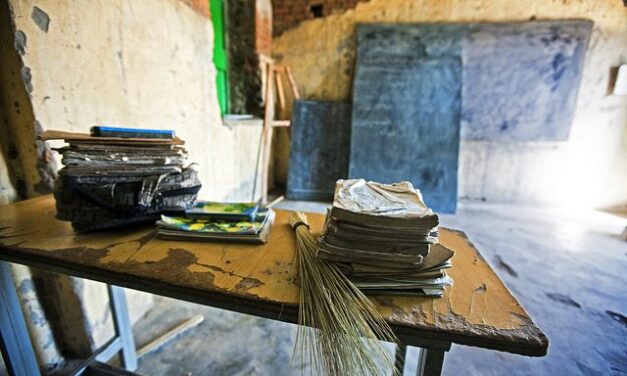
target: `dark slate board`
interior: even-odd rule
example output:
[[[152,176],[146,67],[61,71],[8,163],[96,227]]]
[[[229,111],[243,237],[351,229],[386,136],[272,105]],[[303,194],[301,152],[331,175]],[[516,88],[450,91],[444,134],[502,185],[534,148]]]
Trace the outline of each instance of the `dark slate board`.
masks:
[[[563,141],[568,139],[575,108],[577,95],[585,54],[593,25],[591,21],[579,20],[561,20],[505,23],[489,23],[469,24],[463,40],[462,139],[474,140],[519,141]]]
[[[457,178],[461,108],[461,44],[463,27],[459,25],[424,25],[357,25],[357,63],[354,81],[349,177],[366,179],[387,183],[409,180],[421,191],[427,204],[437,212],[455,212],[457,200]]]
[[[291,142],[290,159],[288,173],[287,194],[288,198],[306,200],[318,200],[333,199],[336,179],[347,178],[350,140],[351,102],[314,101],[310,100],[299,100],[294,103],[291,127]]]

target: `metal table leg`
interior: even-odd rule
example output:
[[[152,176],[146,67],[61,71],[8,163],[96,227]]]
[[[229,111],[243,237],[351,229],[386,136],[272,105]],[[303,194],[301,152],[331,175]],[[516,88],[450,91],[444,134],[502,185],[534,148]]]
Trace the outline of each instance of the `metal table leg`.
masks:
[[[421,348],[420,351],[420,355],[418,365],[418,374],[424,376],[437,376],[441,375],[444,359],[445,351],[441,350]]]
[[[115,334],[107,343],[97,350],[69,373],[70,376],[79,376],[84,375],[87,370],[95,364],[103,365],[120,352],[121,358],[121,364],[124,369],[128,371],[135,371],[138,365],[135,345],[126,302],[124,289],[120,287],[111,285],[107,285],[114,326]],[[131,375],[131,372],[124,373],[119,374]]]
[[[111,285],[107,285],[108,287],[111,309],[113,316],[113,320],[116,336],[120,338],[121,342],[121,363],[124,368],[130,371],[135,371],[138,366],[136,349],[125,296],[124,289],[120,287]]]
[[[450,348],[450,343],[448,344],[434,343],[434,347],[429,347],[419,348],[420,352],[418,360],[418,366],[414,374],[420,376],[437,376],[441,375],[445,352]],[[411,347],[403,344],[398,344],[397,347],[395,356],[396,362],[396,367],[402,376],[404,374],[405,362],[407,351]]]
[[[395,355],[395,368],[399,371],[401,376],[403,375],[403,373],[405,366],[405,361],[407,350],[407,346],[403,344],[399,343],[398,343],[396,348]]]
[[[0,260],[0,349],[9,375],[40,375],[40,372],[16,291],[9,263]],[[123,288],[117,286],[107,285],[112,313],[115,332],[115,337],[95,353],[92,360],[107,361],[119,351],[121,355],[121,362],[123,367],[130,371],[136,370],[138,365],[134,339],[128,313],[128,309]],[[81,375],[90,362],[86,362],[84,365],[80,365],[72,374]]]
[[[8,262],[0,261],[0,347],[4,361],[8,371],[9,375],[40,375],[40,373],[35,355],[15,288],[10,266]]]

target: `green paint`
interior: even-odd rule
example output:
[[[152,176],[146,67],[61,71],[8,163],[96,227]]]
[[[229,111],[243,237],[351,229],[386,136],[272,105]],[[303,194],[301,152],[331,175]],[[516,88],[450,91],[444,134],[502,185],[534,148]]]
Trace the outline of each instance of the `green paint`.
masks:
[[[213,61],[217,71],[216,80],[218,98],[221,114],[222,115],[228,112],[229,108],[228,78],[228,60],[226,36],[225,11],[224,0],[209,0],[210,4],[211,14],[214,31],[214,40]]]

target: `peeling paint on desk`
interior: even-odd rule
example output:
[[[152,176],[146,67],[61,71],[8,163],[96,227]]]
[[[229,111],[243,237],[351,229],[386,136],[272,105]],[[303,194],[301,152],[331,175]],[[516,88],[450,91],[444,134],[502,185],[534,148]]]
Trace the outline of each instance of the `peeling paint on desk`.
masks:
[[[293,266],[295,254],[295,240],[291,229],[287,224],[287,212],[278,210],[274,226],[268,243],[260,246],[162,240],[154,237],[154,228],[134,229],[75,235],[67,224],[40,214],[55,202],[49,196],[12,206],[4,213],[0,213],[0,253],[40,256],[62,261],[79,269],[94,268],[121,275],[125,279],[136,278],[144,283],[169,284],[210,296],[214,294],[226,297],[235,297],[278,307],[298,305],[297,270]],[[440,243],[456,252],[449,273],[454,280],[454,285],[446,290],[442,298],[383,296],[373,297],[376,306],[390,324],[400,330],[420,330],[443,333],[458,339],[475,338],[479,341],[515,344],[533,355],[540,355],[546,350],[547,340],[463,233],[454,230],[440,229]],[[310,213],[309,220],[313,232],[322,228],[324,216]]]

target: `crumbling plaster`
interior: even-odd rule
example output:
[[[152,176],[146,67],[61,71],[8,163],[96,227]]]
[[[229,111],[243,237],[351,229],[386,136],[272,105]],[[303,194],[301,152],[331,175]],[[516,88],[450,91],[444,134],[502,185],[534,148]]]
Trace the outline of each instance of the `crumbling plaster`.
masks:
[[[462,199],[504,202],[554,204],[600,207],[627,204],[627,100],[623,97],[606,95],[610,68],[627,62],[627,8],[618,0],[585,1],[581,0],[542,0],[520,1],[498,0],[372,0],[344,13],[302,22],[298,27],[287,31],[273,40],[273,55],[279,62],[291,66],[302,95],[306,99],[350,100],[355,56],[355,24],[360,23],[478,22],[522,21],[526,20],[582,18],[592,20],[594,27],[578,96],[577,106],[569,140],[565,142],[536,142],[514,143],[483,141],[463,141],[460,148],[460,178],[459,195]],[[287,152],[283,146],[280,159],[287,159]]]
[[[127,0],[78,2],[47,0],[8,0],[16,48],[20,56],[22,90],[26,91],[33,118],[43,129],[87,132],[91,126],[101,124],[174,129],[178,136],[186,140],[191,162],[197,162],[203,186],[199,197],[216,200],[251,200],[255,173],[261,127],[252,125],[229,127],[223,126],[219,113],[215,83],[215,71],[212,61],[213,31],[208,12],[195,1],[165,0],[142,2]],[[104,284],[75,279],[71,293],[79,301],[89,335],[88,342],[96,346],[103,344],[113,332]],[[27,198],[36,195],[41,176],[37,172],[37,154],[29,154],[29,159],[19,159],[27,177]],[[22,136],[20,151],[38,150],[34,135],[37,130],[32,123],[19,125],[7,121],[7,129]],[[136,321],[151,305],[152,296],[129,290],[127,294],[132,321]],[[52,364],[60,358],[58,353],[49,353],[50,344],[34,335],[35,346],[42,364]],[[3,202],[18,198],[9,173],[0,174]],[[32,282],[28,272],[15,269],[18,285]],[[43,331],[49,336],[50,328],[38,329],[30,319],[29,329]],[[59,155],[55,155],[57,166],[61,167]],[[2,166],[9,163],[2,157]]]

